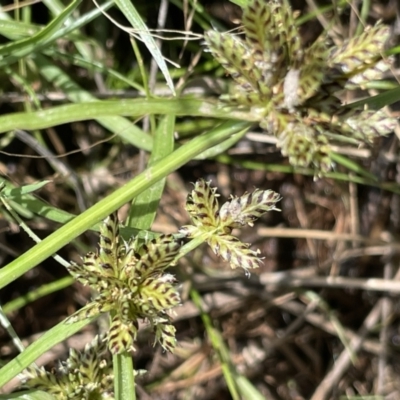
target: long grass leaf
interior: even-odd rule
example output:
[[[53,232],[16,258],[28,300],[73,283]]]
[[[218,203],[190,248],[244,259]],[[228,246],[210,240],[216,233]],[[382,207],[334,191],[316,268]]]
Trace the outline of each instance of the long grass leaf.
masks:
[[[151,187],[134,199],[127,222],[127,225],[139,229],[144,229],[149,230],[155,218],[161,196],[163,192],[165,184],[165,178],[157,182]],[[150,160],[149,161],[149,166],[154,165],[154,163],[171,153],[174,147],[174,136],[175,116],[170,114],[162,119],[158,127],[154,140],[154,145]]]
[[[68,99],[74,102],[79,103],[83,102],[98,101],[95,97],[83,89],[70,78],[62,69],[57,66],[48,58],[37,54],[36,61],[41,75],[47,80],[52,83],[64,93]],[[100,117],[96,119],[100,124],[110,131],[118,135],[123,139],[134,146],[151,152],[153,141],[152,137],[139,128],[133,123],[124,117],[116,116],[110,116],[108,117]]]
[[[55,18],[44,28],[31,37],[16,41],[0,46],[0,55],[4,56],[10,54],[9,56],[3,58],[0,62],[0,66],[9,64],[16,61],[22,57],[27,55],[33,51],[40,45],[47,44],[51,38],[53,38],[54,34],[58,29],[78,6],[82,0],[74,0],[69,6],[64,9],[62,13]]]
[[[245,112],[222,109],[213,103],[199,99],[192,99],[179,98],[166,100],[164,99],[147,99],[113,100],[101,101],[59,106],[44,110],[33,112],[21,112],[6,114],[0,117],[0,133],[6,132],[16,129],[28,130],[43,129],[66,123],[100,118],[114,116],[122,116],[141,117],[148,114],[174,114],[178,116],[200,116],[231,120],[236,119],[242,121],[255,121],[256,117],[253,115]]]
[[[164,76],[166,80],[168,86],[173,94],[175,95],[174,85],[167,66],[163,56],[162,55],[160,50],[144,22],[130,0],[115,0],[115,3],[131,24],[132,26],[137,32],[143,42],[153,57]]]

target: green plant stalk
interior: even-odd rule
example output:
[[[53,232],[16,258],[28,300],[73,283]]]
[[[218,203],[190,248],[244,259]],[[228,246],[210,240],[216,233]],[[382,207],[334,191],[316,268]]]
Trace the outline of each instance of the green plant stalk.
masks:
[[[156,215],[161,197],[164,190],[166,178],[163,178],[147,190],[143,192],[133,200],[126,222],[126,226],[142,230],[148,231],[151,227]],[[175,117],[172,113],[165,116],[161,119],[155,132],[154,143],[151,156],[148,162],[148,166],[152,166],[155,162],[172,153],[174,146],[174,137]]]
[[[115,400],[136,400],[135,379],[134,373],[133,358],[129,353],[125,351],[121,354],[117,354],[113,356],[114,389],[114,396]],[[111,312],[110,317],[114,316],[116,312]]]
[[[358,25],[356,31],[356,35],[360,35],[363,31],[365,28],[366,23],[369,13],[371,9],[371,1],[369,0],[363,0],[362,5],[361,11],[360,13]]]
[[[149,230],[155,218],[161,196],[163,192],[165,183],[165,178],[159,180],[149,188],[138,195],[132,203],[128,217],[126,221],[127,226],[135,227],[140,229]],[[113,362],[115,397],[116,400],[124,400],[126,399],[135,400],[136,394],[135,378],[133,368],[133,357],[126,352],[113,356]],[[161,119],[157,128],[155,131],[154,144],[148,166],[152,166],[159,160],[173,152],[174,146],[174,138],[175,116],[172,114],[168,114]],[[147,75],[143,71],[143,79]],[[147,89],[147,79],[145,86]]]
[[[136,400],[135,384],[134,379],[134,371],[133,360],[132,356],[128,352],[123,352],[125,353],[113,356],[114,383],[114,391],[115,399],[122,400]]]
[[[15,311],[38,299],[46,296],[57,291],[59,291],[67,287],[72,285],[75,281],[72,276],[67,276],[57,280],[57,281],[42,285],[36,289],[33,290],[24,295],[21,296],[10,301],[3,306],[3,311],[7,314]]]
[[[4,287],[43,261],[79,235],[123,205],[151,186],[156,182],[186,163],[203,151],[223,141],[238,131],[246,128],[247,123],[227,121],[213,130],[190,141],[169,155],[160,160],[137,176],[131,181],[81,214],[49,236],[40,243],[0,270],[0,289]]]
[[[0,325],[5,329],[12,340],[16,349],[20,352],[22,352],[25,348],[22,342],[15,331],[12,325],[7,317],[5,312],[1,306],[0,304]]]
[[[191,252],[205,242],[209,236],[208,232],[203,234],[199,236],[198,236],[191,240],[180,248],[179,252],[172,263],[172,265],[175,265],[178,261],[179,259],[183,257],[187,254]]]
[[[140,117],[147,114],[174,114],[178,116],[196,116],[255,122],[260,118],[250,112],[234,110],[227,107],[223,107],[221,103],[215,103],[199,99],[179,98],[172,99],[144,99],[122,100],[108,100],[59,106],[34,112],[19,112],[4,115],[0,117],[0,134],[16,129],[29,130],[44,129],[67,123],[101,118],[107,116],[121,116]],[[373,109],[378,109],[400,100],[400,87],[375,96],[347,105],[351,107],[359,107],[367,104]]]
[[[221,367],[229,390],[233,400],[240,400],[240,397],[236,383],[236,375],[237,375],[231,366],[231,361],[228,353],[220,334],[213,326],[209,315],[203,311],[201,303],[201,298],[199,294],[196,290],[192,289],[190,293],[192,299],[197,308],[200,310],[201,316],[209,338],[215,351],[216,351],[219,357],[221,363]]]

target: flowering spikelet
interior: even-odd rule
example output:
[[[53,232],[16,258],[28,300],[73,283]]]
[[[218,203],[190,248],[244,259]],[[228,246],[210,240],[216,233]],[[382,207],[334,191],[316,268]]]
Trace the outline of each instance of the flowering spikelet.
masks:
[[[243,11],[243,36],[209,31],[205,33],[205,41],[213,55],[235,81],[230,95],[220,97],[240,107],[246,107],[259,121],[261,127],[276,136],[283,155],[288,156],[291,164],[303,167],[315,167],[317,174],[332,169],[331,144],[351,141],[356,147],[361,143],[371,144],[376,137],[386,135],[395,129],[396,120],[379,111],[352,109],[342,104],[335,93],[343,89],[352,90],[360,89],[371,80],[381,79],[383,73],[390,68],[391,59],[382,56],[389,33],[389,27],[379,23],[364,30],[363,34],[345,41],[342,45],[329,47],[326,38],[319,38],[310,47],[303,47],[294,16],[286,0],[249,0]]]
[[[98,293],[91,302],[69,318],[70,322],[90,317],[106,312],[112,312],[111,325],[106,337],[110,351],[116,354],[132,349],[137,336],[139,319],[145,319],[149,321],[156,335],[157,340],[165,350],[172,351],[175,343],[171,338],[172,327],[167,312],[180,303],[180,297],[176,287],[174,276],[164,272],[177,254],[180,244],[174,240],[171,235],[162,235],[150,241],[141,241],[133,239],[128,242],[123,241],[119,234],[118,223],[116,215],[112,213],[105,221],[100,230],[99,252],[86,254],[81,265],[72,263],[68,269],[71,274],[79,281],[85,285],[89,285]],[[170,332],[164,335],[158,332]]]
[[[87,344],[82,353],[71,348],[69,357],[65,362],[61,363],[55,374],[48,372],[43,368],[29,368],[24,374],[24,386],[34,389],[42,390],[60,400],[92,400],[113,399],[113,378],[111,364],[108,357],[102,356],[106,351],[106,345],[102,337],[96,336],[91,343]]]
[[[221,256],[225,261],[229,262],[232,268],[242,267],[246,272],[250,269],[257,268],[260,264],[262,259],[258,256],[259,252],[250,249],[248,244],[243,243],[231,233],[234,228],[246,225],[253,226],[254,221],[267,212],[273,210],[277,210],[275,205],[280,199],[280,195],[270,190],[261,190],[257,189],[252,193],[246,193],[240,197],[233,197],[220,208],[217,198],[216,188],[212,188],[209,182],[202,180],[197,181],[193,190],[188,196],[186,206],[186,208],[191,218],[193,225],[188,225],[181,228],[180,232],[191,238],[202,237],[209,245],[215,254]]]

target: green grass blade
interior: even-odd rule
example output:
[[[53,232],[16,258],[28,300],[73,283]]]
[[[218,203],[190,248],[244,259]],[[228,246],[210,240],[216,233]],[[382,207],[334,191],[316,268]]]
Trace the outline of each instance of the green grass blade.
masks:
[[[249,113],[222,109],[214,104],[200,99],[182,99],[148,99],[114,100],[100,101],[59,106],[44,110],[33,112],[20,112],[8,114],[0,116],[0,133],[6,132],[16,129],[28,130],[43,129],[67,123],[87,120],[119,115],[120,116],[140,117],[149,114],[174,114],[178,116],[188,115],[210,117],[228,120],[236,119],[240,121],[255,121],[255,117]]]
[[[4,57],[0,62],[0,66],[3,66],[12,63],[34,51],[40,45],[48,44],[50,40],[54,40],[54,32],[57,32],[58,28],[66,21],[73,11],[78,7],[82,0],[75,0],[68,6],[44,28],[31,37],[16,41],[0,46],[0,55]],[[4,56],[8,54],[11,54],[5,58]]]
[[[30,37],[36,35],[40,31],[41,27],[39,26],[19,21],[11,20],[0,19],[0,34],[6,37],[14,40],[18,40],[22,38]]]
[[[248,4],[249,0],[229,0],[233,3],[241,7],[244,7]]]
[[[126,86],[131,87],[135,89],[139,92],[144,93],[144,87],[138,83],[134,81],[125,75],[120,73],[116,70],[109,67],[95,60],[88,60],[83,58],[76,54],[69,54],[57,51],[52,54],[52,59],[57,60],[67,61],[79,67],[93,71],[98,71],[106,75],[108,75],[123,83]]]
[[[190,293],[193,302],[200,311],[201,317],[211,343],[220,360],[222,371],[228,388],[233,400],[240,400],[237,383],[237,374],[232,365],[228,349],[227,349],[221,334],[214,327],[211,320],[210,315],[204,312],[202,306],[201,296],[196,290],[192,289]]]
[[[2,190],[2,194],[6,197],[11,199],[12,198],[21,196],[34,192],[38,190],[49,183],[51,182],[47,180],[46,181],[42,181],[37,183],[14,188],[5,188]]]
[[[243,130],[234,135],[233,136],[222,143],[209,149],[202,153],[198,156],[195,158],[198,160],[206,159],[215,157],[223,153],[237,143],[246,133],[248,131],[249,127],[245,127],[247,128]]]
[[[21,352],[23,352],[24,348],[24,346],[22,342],[15,331],[11,323],[7,317],[5,312],[1,306],[0,307],[0,326],[2,326],[7,332],[9,336],[12,340],[15,347],[15,348]]]
[[[99,101],[93,96],[84,90],[69,77],[62,69],[55,65],[51,60],[44,56],[37,55],[36,60],[41,75],[64,93],[68,99],[76,103]],[[150,151],[152,147],[153,143],[152,137],[139,128],[126,118],[118,116],[112,116],[108,117],[100,117],[96,119],[102,126],[118,135],[127,142],[138,148]]]
[[[71,276],[67,276],[57,280],[48,284],[44,284],[37,288],[26,293],[27,294],[14,299],[3,305],[3,310],[5,314],[10,313],[19,309],[43,297],[55,292],[63,289],[71,285],[75,282],[74,278]]]
[[[350,171],[352,171],[358,175],[367,178],[368,180],[377,182],[378,181],[375,175],[369,172],[359,164],[345,156],[335,153],[331,152],[333,153],[330,153],[331,159],[338,164],[339,164],[345,167]]]
[[[156,182],[150,187],[138,195],[133,202],[127,222],[128,226],[149,230],[153,223],[164,188],[165,184],[165,177]],[[132,358],[129,354],[125,353],[121,355],[116,355],[113,359],[115,390],[115,399],[122,400],[128,399],[135,400],[135,385],[133,371]],[[154,165],[157,161],[161,160],[172,152],[174,148],[174,138],[175,116],[171,114],[164,117],[160,122],[155,134],[153,150],[149,162],[149,166]]]
[[[137,33],[153,57],[166,80],[168,86],[173,94],[175,95],[175,91],[173,82],[168,70],[168,68],[159,48],[156,43],[144,22],[130,0],[115,0],[115,3],[131,24],[134,29],[137,30]]]
[[[158,181],[151,187],[134,199],[126,225],[132,227],[149,230],[155,218],[161,196],[163,192],[165,184],[165,178]],[[164,117],[161,121],[155,134],[153,150],[149,162],[149,166],[154,165],[154,163],[171,153],[174,148],[174,136],[175,116],[171,114]]]
[[[400,86],[397,88],[385,91],[385,92],[372,97],[368,97],[362,100],[352,103],[348,104],[348,106],[354,108],[358,108],[363,106],[368,105],[370,109],[380,109],[384,107],[392,104],[396,102],[400,101]]]
[[[51,13],[55,16],[61,13],[65,6],[60,0],[42,0],[43,4],[48,8]]]
[[[257,390],[255,386],[245,377],[243,375],[239,375],[236,379],[236,382],[243,399],[260,400],[265,400],[265,396]]]
[[[12,379],[24,369],[34,362],[39,356],[43,354],[57,344],[71,336],[90,323],[94,321],[96,317],[88,319],[71,324],[67,324],[63,321],[45,333],[39,338],[25,349],[23,353],[20,354],[2,368],[0,370],[0,387],[2,386]]]

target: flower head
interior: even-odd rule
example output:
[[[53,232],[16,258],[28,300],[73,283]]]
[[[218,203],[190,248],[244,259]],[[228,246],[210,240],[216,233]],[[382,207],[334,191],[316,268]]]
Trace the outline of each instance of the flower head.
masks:
[[[332,144],[342,141],[358,146],[360,142],[371,143],[377,137],[390,133],[396,127],[396,119],[388,117],[383,110],[375,111],[343,105],[336,93],[345,90],[362,89],[369,81],[379,79],[390,67],[392,59],[383,57],[384,47],[389,35],[389,27],[379,23],[364,30],[362,34],[346,41],[338,46],[329,46],[326,37],[319,38],[309,47],[303,46],[292,10],[284,0],[250,0],[244,8],[242,21],[244,37],[213,31],[206,32],[205,40],[214,57],[234,79],[232,91],[226,100],[240,107],[248,108],[259,120],[260,126],[276,136],[283,155],[288,156],[291,164],[302,167],[314,166],[318,171],[329,171],[333,163],[330,156]]]
[[[166,312],[181,303],[174,276],[165,271],[177,253],[180,245],[171,235],[162,235],[151,241],[135,239],[125,242],[119,234],[118,222],[115,214],[111,214],[104,222],[100,230],[99,252],[89,253],[83,258],[83,263],[79,265],[74,263],[70,264],[69,271],[78,281],[93,288],[97,294],[91,302],[69,318],[71,322],[107,312],[111,312],[111,325],[106,337],[110,351],[114,354],[119,353],[133,348],[133,343],[136,339],[139,319],[144,319],[149,321],[156,335],[156,339],[164,349],[172,351],[175,346],[175,329],[170,323],[170,317]]]
[[[106,352],[106,345],[104,341],[101,337],[97,336],[91,342],[87,344],[82,352],[71,349],[68,359],[65,362],[61,363],[55,373],[48,372],[43,368],[29,368],[24,374],[24,386],[34,389],[42,390],[60,400],[94,400],[113,399],[113,378],[111,365],[108,357],[101,355]]]
[[[188,196],[186,207],[193,224],[181,227],[180,232],[191,238],[201,237],[208,243],[215,254],[220,256],[234,268],[240,267],[247,271],[260,265],[262,259],[258,256],[259,251],[251,250],[248,244],[242,242],[231,234],[234,228],[246,225],[253,226],[254,221],[268,211],[277,210],[276,204],[280,199],[280,195],[270,190],[261,190],[257,189],[252,193],[246,193],[239,197],[233,197],[219,208],[218,195],[215,188],[211,187],[210,183],[202,180],[197,181],[193,190]]]

